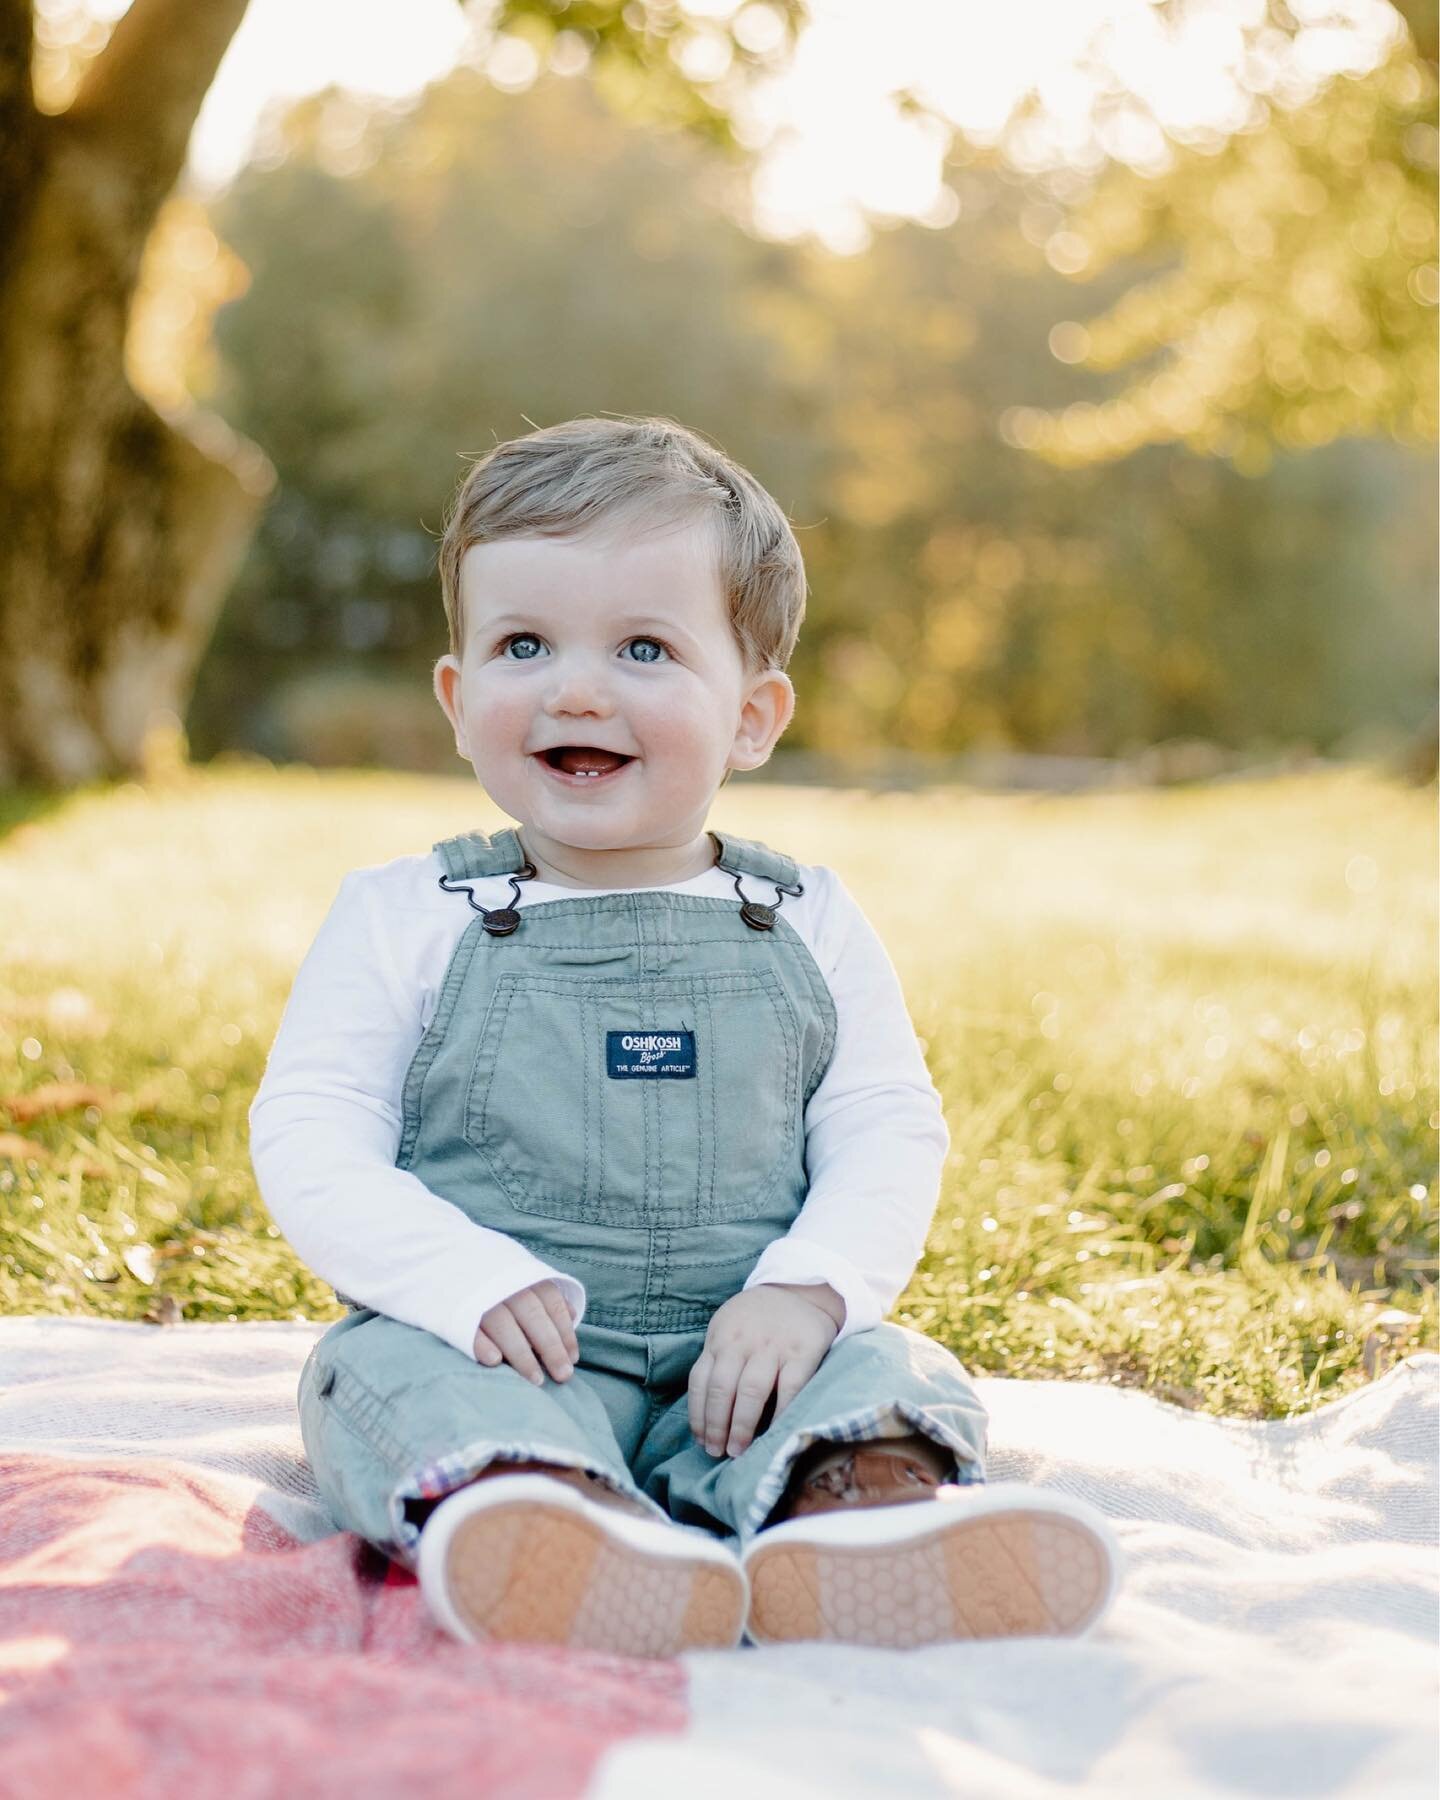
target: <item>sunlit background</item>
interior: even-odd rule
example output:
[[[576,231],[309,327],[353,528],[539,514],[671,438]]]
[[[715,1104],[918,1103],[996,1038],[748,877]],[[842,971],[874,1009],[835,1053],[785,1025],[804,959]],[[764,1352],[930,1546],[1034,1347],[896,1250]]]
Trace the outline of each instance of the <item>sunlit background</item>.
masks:
[[[212,410],[272,463],[277,485],[187,706],[193,753],[238,749],[312,761],[446,767],[444,728],[418,677],[443,644],[433,568],[434,535],[461,460],[499,438],[581,411],[667,412],[703,430],[756,469],[789,510],[807,554],[813,602],[795,671],[803,699],[787,749],[850,764],[1049,757],[1054,780],[1180,741],[1190,772],[1248,759],[1393,750],[1425,728],[1434,684],[1435,172],[1433,41],[1419,46],[1389,0],[1013,0],[816,0],[791,50],[779,7],[700,0],[669,8],[665,65],[726,120],[727,156],[538,5],[495,27],[492,8],[435,0],[253,0],[200,113],[184,184],[151,241],[127,348],[132,380],[167,411]],[[121,4],[41,0],[39,92],[60,110]]]

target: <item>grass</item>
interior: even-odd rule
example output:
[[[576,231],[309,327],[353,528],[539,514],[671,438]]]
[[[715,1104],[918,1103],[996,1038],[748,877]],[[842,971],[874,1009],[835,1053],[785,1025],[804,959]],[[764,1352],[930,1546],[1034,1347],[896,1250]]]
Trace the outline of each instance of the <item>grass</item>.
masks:
[[[1285,1417],[1366,1382],[1403,1352],[1436,1346],[1434,797],[1360,771],[1194,789],[1066,797],[859,793],[753,785],[725,789],[714,822],[840,869],[890,945],[946,1104],[954,1145],[928,1253],[894,1316],[948,1344],[975,1372],[1125,1382],[1210,1412]],[[0,1307],[15,1312],[212,1320],[339,1316],[331,1288],[295,1259],[258,1200],[246,1154],[246,1113],[296,964],[344,872],[498,820],[472,782],[232,765],[7,810],[0,857]]]

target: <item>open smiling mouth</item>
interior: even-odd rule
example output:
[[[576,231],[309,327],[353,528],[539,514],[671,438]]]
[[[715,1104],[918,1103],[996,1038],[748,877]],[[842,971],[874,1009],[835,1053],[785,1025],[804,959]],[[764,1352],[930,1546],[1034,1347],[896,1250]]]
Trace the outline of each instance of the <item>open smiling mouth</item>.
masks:
[[[587,746],[567,745],[555,747],[539,754],[539,760],[558,775],[587,782],[598,781],[615,774],[635,760],[632,756]]]

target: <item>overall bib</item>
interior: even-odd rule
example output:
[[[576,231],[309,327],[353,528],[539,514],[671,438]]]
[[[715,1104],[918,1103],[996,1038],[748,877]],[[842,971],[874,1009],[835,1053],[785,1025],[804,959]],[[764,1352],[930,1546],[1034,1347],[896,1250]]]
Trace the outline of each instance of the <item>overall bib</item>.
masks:
[[[834,1050],[835,1006],[818,966],[779,908],[800,889],[796,864],[766,847],[716,835],[719,866],[736,877],[737,900],[645,890],[483,910],[466,881],[511,874],[514,895],[528,866],[515,832],[456,837],[436,846],[457,905],[476,910],[452,955],[433,1014],[407,1073],[398,1163],[481,1225],[503,1231],[585,1285],[587,1302],[573,1377],[537,1388],[507,1365],[487,1369],[428,1332],[355,1305],[317,1341],[300,1376],[302,1437],[322,1495],[338,1521],[412,1568],[428,1506],[495,1461],[541,1461],[585,1470],[672,1521],[747,1540],[781,1500],[793,1461],[811,1444],[923,1433],[954,1454],[957,1481],[982,1481],[986,1414],[957,1358],[922,1335],[887,1323],[836,1343],[812,1379],[738,1458],[712,1458],[689,1432],[686,1382],[714,1311],[741,1288],[767,1245],[787,1232],[806,1198],[804,1111]]]

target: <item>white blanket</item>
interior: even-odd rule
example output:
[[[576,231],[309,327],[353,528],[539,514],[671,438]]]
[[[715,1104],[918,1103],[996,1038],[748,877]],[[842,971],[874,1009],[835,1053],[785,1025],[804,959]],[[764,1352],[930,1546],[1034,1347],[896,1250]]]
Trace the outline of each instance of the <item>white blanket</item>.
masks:
[[[688,1657],[690,1726],[682,1735],[629,1739],[610,1752],[592,1783],[591,1800],[770,1800],[772,1796],[957,1796],[1033,1800],[1060,1795],[1434,1797],[1436,1793],[1437,1438],[1440,1356],[1415,1355],[1372,1386],[1292,1422],[1255,1424],[1189,1414],[1127,1389],[981,1378],[977,1385],[991,1413],[990,1479],[1041,1482],[1091,1501],[1112,1519],[1128,1560],[1122,1593],[1101,1627],[1082,1640],[1015,1640],[899,1654],[817,1646]],[[307,1323],[156,1327],[82,1319],[0,1319],[0,1449],[77,1456],[145,1455],[198,1466],[234,1484],[304,1542],[333,1530],[309,1481],[294,1411],[295,1377],[320,1327]]]

